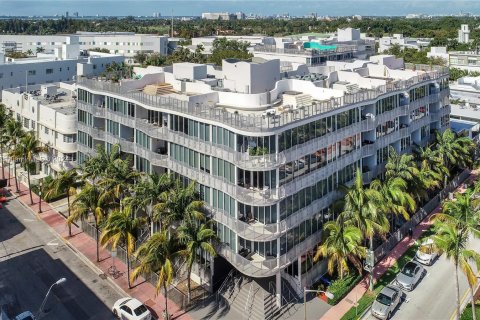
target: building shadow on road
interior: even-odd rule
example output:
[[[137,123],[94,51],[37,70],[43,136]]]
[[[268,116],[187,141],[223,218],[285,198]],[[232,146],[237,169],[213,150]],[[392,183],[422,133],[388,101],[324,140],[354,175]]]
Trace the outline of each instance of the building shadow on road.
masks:
[[[10,239],[23,232],[25,228],[23,224],[19,222],[15,216],[10,213],[8,204],[4,204],[2,209],[0,209],[0,242],[6,241]]]
[[[0,263],[0,287],[7,287],[9,292],[0,291],[0,302],[7,293],[15,297],[13,306],[8,308],[17,314],[8,314],[12,317],[21,312],[28,310],[36,313],[40,306],[44,297],[50,286],[59,279],[64,277],[68,280],[62,285],[54,286],[46,303],[44,319],[80,320],[91,319],[106,320],[114,318],[109,306],[107,306],[87,287],[86,283],[70,270],[61,260],[52,258],[43,248],[18,254]],[[106,280],[98,279],[90,279],[91,283],[104,282],[107,287]]]

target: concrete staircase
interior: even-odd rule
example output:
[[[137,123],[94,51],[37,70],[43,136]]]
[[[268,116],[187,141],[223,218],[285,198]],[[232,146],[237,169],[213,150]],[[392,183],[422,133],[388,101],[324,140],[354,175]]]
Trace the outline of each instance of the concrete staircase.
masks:
[[[264,312],[264,299],[267,293],[260,285],[250,278],[245,277],[241,274],[237,274],[229,285],[222,294],[229,304],[231,308],[235,310],[239,314],[243,315],[243,319],[261,320],[265,319]]]

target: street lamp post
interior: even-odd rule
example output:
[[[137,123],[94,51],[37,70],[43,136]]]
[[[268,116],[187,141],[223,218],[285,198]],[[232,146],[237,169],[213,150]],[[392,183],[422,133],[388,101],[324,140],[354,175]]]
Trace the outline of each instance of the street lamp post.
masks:
[[[38,312],[37,318],[39,318],[42,313],[47,300],[52,289],[55,285],[59,285],[67,281],[67,279],[65,278],[61,278],[51,285],[42,303]]]
[[[41,208],[42,200],[42,188],[43,182],[42,184],[42,179],[40,179],[39,184],[39,207],[38,212],[39,214],[42,213],[42,206]]]
[[[305,286],[304,288],[304,319],[307,320],[307,312],[306,299],[306,295],[308,292],[323,293],[328,297],[326,298],[333,299],[335,295],[327,291],[320,290],[308,289]]]

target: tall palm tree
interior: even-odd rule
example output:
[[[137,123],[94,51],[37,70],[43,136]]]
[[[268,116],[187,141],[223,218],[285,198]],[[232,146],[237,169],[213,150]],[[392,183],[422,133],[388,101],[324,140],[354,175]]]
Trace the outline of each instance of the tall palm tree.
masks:
[[[451,169],[451,165],[457,165],[460,167],[465,167],[469,165],[472,161],[471,152],[474,146],[473,141],[467,137],[456,137],[454,132],[448,129],[441,133],[437,132],[436,137],[436,149],[435,151],[438,157],[442,159],[443,163],[446,168]]]
[[[334,221],[330,221],[325,224],[323,228],[326,235],[322,245],[319,246],[313,260],[316,261],[320,258],[328,258],[328,271],[330,275],[336,270],[341,279],[342,279],[344,275],[349,273],[349,269],[347,260],[351,262],[361,275],[363,271],[361,259],[366,257],[366,248],[362,246],[363,238],[362,232],[356,226],[344,226]]]
[[[414,156],[411,154],[397,154],[394,148],[390,146],[389,149],[389,155],[388,160],[385,166],[386,171],[385,174],[387,180],[393,178],[400,178],[409,184],[418,174],[418,169],[416,164],[414,160]]]
[[[10,117],[4,105],[0,103],[0,158],[2,170],[2,179],[5,179],[4,158],[3,154],[5,145],[7,145],[8,141],[8,137],[5,132],[6,123],[9,121]]]
[[[66,193],[67,199],[67,203],[68,217],[70,217],[71,213],[70,197],[76,194],[77,189],[81,184],[78,173],[76,169],[69,169],[71,170],[59,172],[50,187],[46,192],[45,197],[62,193]],[[71,226],[69,223],[69,235],[71,238]]]
[[[409,219],[411,213],[413,213],[415,209],[415,202],[411,195],[407,191],[407,183],[400,177],[391,178],[386,181],[374,180],[371,184],[370,188],[377,191],[379,193],[379,197],[375,197],[374,200],[380,200],[377,204],[378,210],[383,210],[384,214],[387,215],[391,213],[395,216],[403,216],[405,220]]]
[[[33,200],[31,186],[31,171],[35,169],[36,157],[41,153],[48,151],[48,147],[42,146],[40,142],[36,137],[34,132],[28,132],[21,138],[19,142],[12,151],[12,155],[13,155],[15,159],[21,159],[24,167],[27,173],[28,186],[31,205],[33,205]]]
[[[352,186],[348,187],[344,186],[340,186],[340,190],[345,193],[343,201],[343,211],[339,214],[338,223],[357,227],[365,237],[369,239],[369,249],[373,252],[373,238],[375,234],[385,235],[389,230],[390,226],[388,219],[383,210],[379,210],[377,206],[381,203],[381,194],[375,189],[364,187],[360,169],[357,170]],[[373,290],[373,279],[371,274],[370,289]]]
[[[134,184],[140,177],[141,173],[132,169],[132,165],[128,159],[124,160],[125,159],[117,158],[106,169],[98,183],[105,191],[108,195],[109,198],[115,199],[116,203],[120,209],[121,207],[123,199],[128,196]]]
[[[126,206],[121,210],[114,210],[109,214],[101,234],[100,237],[100,244],[106,247],[109,243],[114,250],[119,244],[124,245],[126,250],[127,270],[127,276],[128,288],[131,289],[130,276],[130,257],[134,250],[136,240],[140,229],[145,222],[144,218],[134,217],[130,206]]]
[[[418,203],[427,199],[430,191],[440,187],[443,178],[445,174],[433,169],[427,160],[422,160],[419,164],[418,173],[410,183],[412,194]],[[443,167],[442,163],[438,164]]]
[[[89,180],[91,183],[96,183],[114,164],[118,159],[121,159],[120,144],[116,144],[111,147],[110,152],[107,152],[103,147],[99,146],[97,148],[97,155],[93,157],[89,157],[82,165],[81,169],[83,176],[81,177],[85,180]]]
[[[169,175],[167,174],[158,175],[157,173],[152,173],[139,181],[135,186],[133,191],[134,195],[125,199],[125,202],[138,209],[143,210],[147,213],[148,221],[150,228],[150,234],[153,234],[153,207],[159,203],[161,195],[171,189],[174,185],[173,181]]]
[[[175,262],[179,256],[179,250],[177,242],[174,237],[170,237],[167,230],[163,230],[154,234],[144,243],[137,249],[134,255],[139,259],[139,265],[132,271],[131,278],[134,282],[140,275],[154,272],[158,274],[158,280],[156,284],[156,293],[158,294],[163,286],[165,299],[165,312],[168,319],[168,287],[172,282],[174,278],[174,271],[173,267]]]
[[[19,191],[19,187],[16,170],[16,161],[20,159],[15,157],[15,154],[13,154],[13,150],[15,150],[20,140],[25,134],[21,123],[12,118],[7,121],[5,128],[5,135],[9,138],[8,142],[9,156],[13,165],[13,170],[15,178],[15,184],[17,194]]]
[[[455,224],[436,220],[434,224],[435,235],[433,237],[434,243],[439,250],[445,253],[447,257],[453,262],[455,267],[454,271],[456,290],[456,310],[457,308],[456,318],[459,320],[461,315],[460,308],[460,297],[459,286],[458,269],[460,268],[465,274],[471,287],[473,287],[476,282],[476,274],[468,261],[472,261],[476,262],[477,266],[480,267],[480,255],[474,250],[467,249],[468,240],[470,236],[470,234],[466,228],[460,228]],[[473,289],[472,292],[472,311],[475,313],[473,294]]]
[[[187,267],[187,272],[188,302],[190,302],[191,296],[191,275],[193,263],[197,260],[197,255],[202,251],[206,252],[215,258],[216,254],[216,251],[212,243],[218,240],[215,232],[207,223],[199,223],[196,221],[190,221],[186,220],[179,226],[177,233],[178,242],[186,247],[178,253],[186,259]]]
[[[111,203],[110,199],[107,199],[98,186],[87,183],[77,196],[72,204],[70,217],[67,220],[68,225],[76,221],[88,219],[91,214],[94,218],[94,226],[96,230],[96,242],[97,244],[96,249],[97,263],[99,260],[99,234],[98,232],[100,223],[102,222],[108,211],[111,207]]]
[[[160,222],[162,229],[164,225],[172,225],[172,223],[178,222],[184,220],[196,219],[202,222],[205,218],[203,211],[203,203],[200,199],[194,182],[190,183],[186,188],[182,187],[181,182],[177,180],[175,187],[168,191],[161,194],[159,203],[154,206],[155,213],[154,216],[154,220]]]

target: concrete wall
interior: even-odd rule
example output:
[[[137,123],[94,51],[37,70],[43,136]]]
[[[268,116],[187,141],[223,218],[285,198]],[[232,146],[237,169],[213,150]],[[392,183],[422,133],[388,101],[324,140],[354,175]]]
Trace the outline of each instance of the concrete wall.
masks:
[[[274,60],[259,64],[242,61],[235,61],[223,60],[222,65],[224,87],[233,91],[241,93],[249,93],[254,94],[267,91],[273,89],[276,81],[280,80],[280,60]]]

